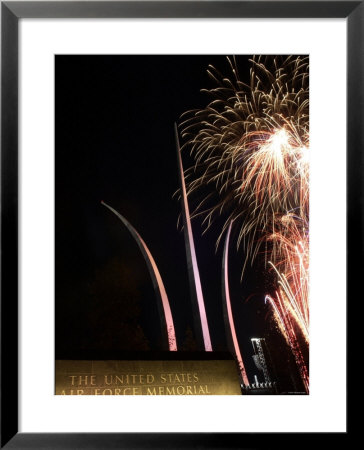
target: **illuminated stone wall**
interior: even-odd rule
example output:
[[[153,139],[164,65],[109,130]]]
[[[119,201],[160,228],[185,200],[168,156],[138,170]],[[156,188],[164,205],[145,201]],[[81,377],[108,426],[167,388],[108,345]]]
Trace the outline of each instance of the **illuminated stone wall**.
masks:
[[[63,395],[241,395],[240,383],[236,364],[234,360],[180,361],[118,361],[114,360],[104,361],[93,361],[57,360],[56,365],[56,395]]]

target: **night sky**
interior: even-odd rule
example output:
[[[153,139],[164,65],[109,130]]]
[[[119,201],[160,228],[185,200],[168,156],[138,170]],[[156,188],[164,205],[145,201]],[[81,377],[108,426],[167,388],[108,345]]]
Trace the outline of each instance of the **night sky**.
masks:
[[[124,225],[99,202],[104,201],[124,215],[142,236],[155,259],[164,282],[173,314],[179,348],[193,350],[193,338],[190,332],[193,328],[183,232],[176,227],[181,204],[173,195],[178,188],[177,163],[173,125],[185,111],[206,106],[210,99],[200,88],[216,87],[205,71],[210,63],[229,77],[231,72],[225,56],[58,56],[56,60],[56,315],[56,358],[70,358],[92,352],[135,350],[159,350],[161,341],[159,315],[149,272],[136,243]],[[265,279],[257,269],[248,269],[241,284],[240,280],[242,256],[232,245],[230,249],[230,284],[235,323],[245,364],[251,378],[255,372],[250,337],[269,337],[273,332],[268,307],[264,305]],[[226,350],[221,290],[222,247],[214,252],[219,223],[203,236],[200,222],[196,219],[192,224],[212,343],[214,350]],[[240,76],[249,75],[248,56],[239,56]],[[184,151],[183,160],[185,170],[193,163],[191,157]],[[273,336],[278,345],[283,344],[279,337]]]

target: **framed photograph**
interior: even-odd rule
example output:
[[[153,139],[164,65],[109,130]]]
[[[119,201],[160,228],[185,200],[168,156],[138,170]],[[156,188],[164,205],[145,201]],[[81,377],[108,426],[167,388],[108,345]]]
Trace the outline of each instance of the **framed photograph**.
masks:
[[[1,2],[1,231],[1,445],[6,448],[142,448],[147,446],[185,448],[252,448],[280,438],[280,445],[291,442],[293,432],[302,442],[336,433],[336,439],[348,439],[347,398],[347,300],[356,291],[361,266],[350,256],[362,249],[361,197],[362,145],[362,3],[342,1],[315,2],[174,1],[100,2],[7,2]]]

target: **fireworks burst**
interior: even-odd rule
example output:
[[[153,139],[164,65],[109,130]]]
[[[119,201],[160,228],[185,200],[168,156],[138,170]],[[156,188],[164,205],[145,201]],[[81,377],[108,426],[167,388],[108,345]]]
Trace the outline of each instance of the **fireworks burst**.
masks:
[[[242,266],[242,276],[248,261],[251,265],[259,255],[264,255],[267,267],[275,271],[277,282],[274,291],[265,297],[271,304],[277,321],[294,355],[307,391],[308,387],[308,374],[296,336],[297,326],[308,345],[309,341],[308,324],[308,274],[309,154],[309,115],[308,58],[268,56],[251,58],[250,82],[246,83],[240,80],[236,58],[228,58],[233,76],[231,80],[224,77],[210,65],[208,73],[218,86],[205,92],[212,96],[212,100],[204,110],[186,112],[181,126],[182,136],[195,161],[195,165],[185,172],[188,197],[197,195],[200,189],[206,193],[206,185],[212,188],[194,210],[193,217],[202,215],[205,232],[217,216],[223,216],[225,221],[217,241],[217,246],[232,222],[236,232],[236,243],[238,248],[242,245],[246,254]]]
[[[214,98],[205,109],[184,113],[187,117],[181,125],[182,135],[195,160],[195,165],[185,172],[189,197],[202,186],[210,185],[217,188],[194,209],[194,216],[203,215],[206,229],[210,227],[215,216],[225,214],[226,220],[217,243],[218,244],[232,221],[240,227],[237,244],[243,243],[246,251],[246,261],[253,261],[262,243],[258,238],[258,232],[265,232],[275,221],[276,216],[282,216],[293,210],[302,217],[308,217],[308,150],[309,146],[308,123],[308,58],[257,57],[251,60],[250,86],[239,80],[236,60],[228,58],[234,77],[233,81],[223,78],[212,66],[208,72],[220,86],[207,92]]]

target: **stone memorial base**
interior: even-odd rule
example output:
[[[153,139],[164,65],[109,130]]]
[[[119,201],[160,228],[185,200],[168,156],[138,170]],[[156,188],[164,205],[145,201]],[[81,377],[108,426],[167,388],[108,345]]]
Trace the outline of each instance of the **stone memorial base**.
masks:
[[[55,395],[61,395],[242,395],[237,364],[231,356],[224,353],[195,353],[169,352],[155,355],[148,354],[146,359],[126,359],[90,360],[56,360],[55,371]]]

